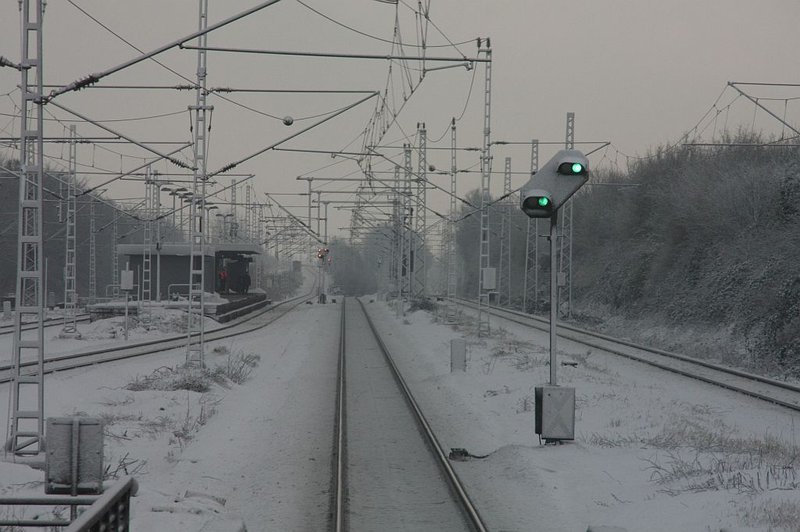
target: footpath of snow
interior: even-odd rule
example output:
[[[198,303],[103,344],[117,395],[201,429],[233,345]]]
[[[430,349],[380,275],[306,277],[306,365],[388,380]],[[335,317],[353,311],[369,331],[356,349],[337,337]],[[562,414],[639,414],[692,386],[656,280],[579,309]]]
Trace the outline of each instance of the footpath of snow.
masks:
[[[589,524],[625,527],[629,531],[671,532],[681,530],[800,530],[800,473],[795,463],[799,455],[800,417],[792,411],[559,339],[559,361],[577,362],[577,367],[558,366],[559,385],[576,387],[576,441],[558,445],[541,446],[534,432],[534,388],[549,381],[549,339],[545,333],[493,318],[493,334],[487,340],[474,337],[472,323],[457,328],[434,323],[433,314],[419,311],[398,320],[392,307],[377,301],[367,305],[393,356],[445,449],[461,447],[486,458],[453,463],[491,530],[585,530]],[[467,372],[450,373],[450,339],[466,338],[468,347]]]

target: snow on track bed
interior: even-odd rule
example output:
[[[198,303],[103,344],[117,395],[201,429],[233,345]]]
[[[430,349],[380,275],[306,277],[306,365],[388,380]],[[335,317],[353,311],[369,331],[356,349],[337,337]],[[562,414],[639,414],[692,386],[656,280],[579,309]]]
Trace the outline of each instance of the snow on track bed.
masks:
[[[800,412],[800,386],[791,383],[780,381],[681,355],[647,347],[567,325],[558,325],[558,336],[592,347],[682,375],[726,388],[777,404]],[[549,321],[512,310],[491,307],[489,313],[502,319],[541,330],[549,330]],[[472,303],[464,300],[458,302],[470,308],[477,308]]]
[[[63,326],[63,317],[52,317],[54,318],[49,318],[44,321],[44,326],[46,327]],[[12,322],[11,324],[0,325],[0,336],[11,334],[15,331],[15,326]],[[76,322],[80,323],[89,322],[89,315],[84,313],[76,315]],[[23,326],[23,330],[30,330],[35,327],[24,322]]]
[[[335,393],[336,347],[329,340],[336,337],[339,313],[337,305],[299,305],[274,325],[220,341],[207,340],[209,368],[226,363],[227,353],[256,353],[261,359],[248,380],[240,385],[214,386],[207,394],[190,391],[131,390],[128,385],[163,368],[180,365],[184,361],[185,349],[175,349],[154,357],[136,358],[48,376],[46,389],[46,416],[83,415],[98,416],[106,420],[105,460],[112,472],[124,462],[140,483],[140,494],[133,499],[132,531],[195,531],[207,526],[214,530],[235,531],[243,520],[249,530],[324,530],[328,517],[329,459],[334,407],[331,400]],[[0,462],[0,495],[42,493],[42,473],[24,466]],[[6,411],[7,390],[0,386],[0,419]]]
[[[718,532],[722,527],[739,532],[752,531],[796,532],[800,507],[800,473],[795,463],[800,450],[800,414],[717,386],[707,385],[567,340],[559,343],[560,360],[574,362],[578,365],[559,367],[559,383],[576,388],[576,441],[556,446],[541,446],[534,432],[534,387],[548,382],[548,333],[515,323],[495,321],[489,338],[475,338],[472,325],[448,326],[435,323],[431,314],[420,310],[398,319],[387,305],[377,300],[366,307],[444,448],[463,447],[473,454],[489,457],[452,463],[491,530],[517,531],[540,530],[585,531],[589,525],[615,525],[631,531],[666,532],[685,530]],[[465,338],[469,357],[466,372],[450,373],[450,339]]]
[[[433,454],[429,452],[406,398],[398,385],[376,338],[371,332],[363,309],[353,298],[345,306],[346,405],[346,478],[345,530],[464,530],[465,526],[458,504],[450,494],[450,490]]]
[[[156,353],[184,346],[187,340],[185,334],[179,334],[156,340],[128,344],[120,346],[119,342],[99,349],[68,354],[51,354],[45,356],[45,373],[75,368],[122,359]],[[269,306],[229,322],[205,333],[205,341],[211,341],[251,332],[268,325],[310,298],[308,294],[281,302],[275,305]],[[11,364],[0,365],[0,383],[7,382],[11,379]],[[22,363],[23,367],[36,365],[34,361]],[[272,311],[278,309],[277,315]]]

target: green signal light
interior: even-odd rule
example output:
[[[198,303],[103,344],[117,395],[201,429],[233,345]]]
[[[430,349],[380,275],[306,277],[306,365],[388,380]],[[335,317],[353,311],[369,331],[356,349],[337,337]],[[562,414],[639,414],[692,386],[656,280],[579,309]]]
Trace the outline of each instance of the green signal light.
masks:
[[[582,164],[578,163],[573,163],[571,167],[572,172],[576,174],[578,174],[582,172],[583,168]]]
[[[549,199],[545,197],[542,197],[538,198],[537,202],[540,207],[546,207],[549,203]]]

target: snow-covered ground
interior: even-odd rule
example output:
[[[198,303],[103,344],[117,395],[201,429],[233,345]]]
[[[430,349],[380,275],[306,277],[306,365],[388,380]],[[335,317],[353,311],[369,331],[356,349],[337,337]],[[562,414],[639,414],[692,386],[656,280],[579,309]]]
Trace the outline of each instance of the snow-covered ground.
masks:
[[[431,314],[419,311],[399,320],[386,304],[377,300],[366,305],[445,449],[459,447],[486,458],[454,463],[491,530],[585,531],[588,525],[614,525],[637,531],[799,530],[800,480],[795,464],[800,418],[787,410],[562,340],[561,359],[578,365],[558,367],[560,384],[577,389],[576,441],[555,446],[541,446],[534,432],[533,387],[547,382],[549,372],[546,334],[494,319],[492,337],[478,340],[468,326],[450,327],[435,323]],[[220,379],[205,392],[146,389],[164,381],[185,356],[183,349],[47,377],[47,416],[85,413],[106,420],[105,460],[110,478],[132,472],[141,483],[140,495],[134,499],[133,530],[238,530],[244,522],[249,530],[322,530],[327,526],[339,305],[303,305],[263,331],[208,344],[209,365],[246,369],[250,354],[261,358],[242,385]],[[0,462],[0,494],[42,493],[42,472],[20,465]],[[449,341],[454,338],[468,339],[468,371],[450,374]],[[0,415],[7,413],[8,386],[0,386]]]
[[[44,331],[46,356],[61,354],[67,354],[120,345],[124,342],[125,316],[119,316],[90,322],[77,322],[78,337],[62,335],[60,326],[47,327]],[[164,338],[181,334],[186,332],[186,312],[179,309],[169,309],[154,303],[151,311],[150,324],[145,327],[142,322],[146,316],[128,315],[128,343],[132,344],[143,341]],[[13,334],[0,335],[0,363],[11,361]],[[211,318],[206,317],[204,325],[206,330],[211,330],[222,326]]]
[[[800,472],[795,459],[800,453],[800,417],[789,410],[562,340],[559,344],[560,361],[577,362],[577,367],[559,366],[559,385],[576,387],[576,441],[556,446],[541,446],[534,432],[534,387],[549,381],[549,346],[547,334],[493,318],[494,333],[490,339],[478,339],[471,334],[472,326],[452,327],[432,323],[432,314],[419,311],[399,320],[385,304],[376,302],[368,306],[406,378],[445,448],[465,447],[470,453],[489,457],[456,463],[456,468],[492,530],[585,530],[589,524],[617,525],[631,531],[721,530],[800,530]],[[467,372],[450,374],[449,340],[462,337],[467,339],[469,360]]]

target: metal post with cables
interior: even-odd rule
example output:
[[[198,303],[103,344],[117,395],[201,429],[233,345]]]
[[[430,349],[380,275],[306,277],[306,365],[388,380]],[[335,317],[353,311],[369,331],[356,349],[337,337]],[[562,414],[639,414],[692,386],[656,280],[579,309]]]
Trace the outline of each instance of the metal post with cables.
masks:
[[[427,274],[426,255],[426,218],[427,158],[427,136],[425,123],[417,124],[419,141],[418,154],[418,174],[415,178],[416,184],[414,225],[413,242],[413,259],[412,296],[416,298],[424,298],[426,294],[426,278]]]
[[[9,437],[5,449],[16,455],[36,455],[44,451],[44,339],[43,328],[44,306],[42,220],[43,152],[43,41],[42,36],[43,14],[43,0],[20,0],[22,38],[21,83],[21,116],[20,161],[22,178],[19,182],[19,200],[16,291],[16,297],[11,375],[11,413]],[[30,326],[32,321],[36,330],[23,332],[22,325]],[[36,361],[22,373],[22,362]]]
[[[402,269],[403,270],[401,294],[411,297],[411,278],[413,235],[412,229],[414,211],[411,203],[412,193],[411,181],[413,176],[411,146],[408,144],[404,144],[404,172],[403,195],[403,247],[402,260],[403,264]],[[405,304],[401,295],[401,301],[402,313],[405,317]]]
[[[527,219],[526,234],[526,253],[525,274],[523,290],[523,305],[522,310],[525,312],[538,312],[539,288],[538,266],[539,258],[539,218]],[[531,141],[531,157],[530,172],[531,176],[538,171],[539,161],[539,141],[535,139]]]
[[[559,274],[558,278],[559,298],[559,307],[560,317],[571,317],[572,305],[572,248],[573,226],[573,198],[570,198],[560,210],[561,218],[561,230],[559,246]],[[573,149],[575,128],[574,120],[575,116],[573,112],[567,112],[566,124],[565,149]]]
[[[193,126],[194,140],[193,148],[194,166],[189,228],[190,238],[189,291],[187,305],[187,340],[186,365],[203,368],[205,363],[204,339],[205,289],[205,233],[204,224],[206,196],[207,166],[207,114],[214,109],[207,105],[206,81],[207,77],[207,59],[205,50],[198,50],[197,73],[196,104],[189,107],[194,114]],[[199,31],[204,31],[208,26],[208,0],[199,0]],[[201,49],[207,45],[207,33],[198,36],[198,45]]]
[[[490,300],[490,294],[495,288],[495,279],[494,272],[490,267],[490,239],[489,214],[491,171],[491,155],[490,151],[491,133],[490,125],[491,113],[491,51],[489,39],[485,41],[485,48],[481,48],[482,40],[478,39],[479,53],[484,53],[487,59],[485,66],[484,115],[483,142],[481,153],[480,230],[480,234],[478,290],[478,337],[486,335],[490,332],[489,308]]]
[[[95,196],[91,193],[89,196],[90,217],[89,238],[89,251],[90,255],[89,266],[89,303],[92,304],[96,303],[97,299],[96,264],[96,223]]]
[[[455,117],[451,122],[451,145],[450,156],[451,160],[450,177],[449,218],[447,222],[448,232],[446,242],[446,296],[445,323],[452,324],[458,322],[458,312],[456,298],[457,287],[456,254],[456,228],[455,221],[457,214],[457,184],[456,180],[457,170],[456,130]]]
[[[510,306],[511,296],[510,288],[511,282],[511,241],[510,232],[512,208],[510,196],[511,192],[511,158],[506,156],[504,168],[504,183],[503,194],[505,198],[499,206],[501,217],[500,244],[499,271],[499,304],[502,306]]]
[[[70,125],[68,171],[66,187],[66,193],[64,201],[66,205],[65,228],[65,256],[64,279],[64,314],[61,335],[66,336],[73,336],[78,335],[76,317],[77,309],[76,272],[76,168],[77,149],[76,126]]]

